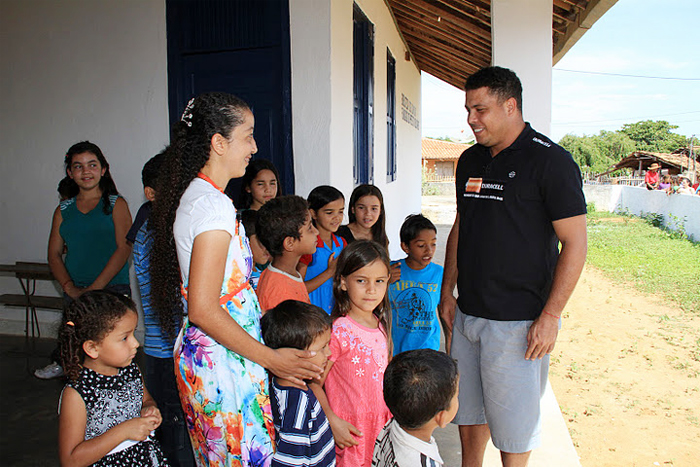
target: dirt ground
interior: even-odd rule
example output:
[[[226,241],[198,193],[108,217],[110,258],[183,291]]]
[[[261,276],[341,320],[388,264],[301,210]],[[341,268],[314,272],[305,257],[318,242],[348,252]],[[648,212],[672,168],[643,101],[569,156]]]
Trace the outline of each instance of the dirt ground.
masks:
[[[629,284],[625,286],[614,283],[597,270],[587,266],[565,312],[557,345],[552,355],[550,380],[583,466],[700,466],[700,317],[664,303],[663,299],[638,292]]]

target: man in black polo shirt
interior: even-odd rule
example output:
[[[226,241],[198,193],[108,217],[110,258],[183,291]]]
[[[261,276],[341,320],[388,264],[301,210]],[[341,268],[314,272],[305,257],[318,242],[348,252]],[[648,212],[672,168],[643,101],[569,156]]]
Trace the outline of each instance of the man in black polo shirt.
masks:
[[[457,216],[448,238],[440,309],[448,334],[448,345],[460,368],[460,408],[454,422],[459,425],[463,451],[463,466],[481,466],[489,436],[501,452],[504,466],[525,466],[531,451],[540,444],[540,399],[545,389],[550,353],[555,345],[561,313],[574,288],[582,270],[587,250],[586,209],[579,169],[568,152],[534,130],[522,118],[522,85],[513,71],[500,67],[487,67],[469,77],[465,85],[468,120],[478,142],[461,155],[456,172]],[[452,295],[456,284],[458,288],[458,299]]]

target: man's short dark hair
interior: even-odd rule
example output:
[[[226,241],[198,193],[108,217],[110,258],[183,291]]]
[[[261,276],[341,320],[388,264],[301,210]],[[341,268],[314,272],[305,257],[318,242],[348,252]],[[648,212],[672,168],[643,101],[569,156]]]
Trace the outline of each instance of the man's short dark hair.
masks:
[[[146,162],[142,170],[142,182],[144,188],[149,187],[155,189],[156,187],[157,179],[166,158],[168,147],[153,157]]]
[[[465,84],[465,91],[475,90],[483,87],[487,87],[491,93],[496,95],[501,103],[512,97],[516,100],[518,110],[522,113],[522,86],[521,82],[515,73],[509,69],[497,66],[492,66],[483,68],[468,77]]]
[[[413,214],[406,217],[400,229],[400,241],[407,245],[419,235],[422,230],[431,230],[437,233],[437,230],[434,224],[427,218],[421,214]]]
[[[293,348],[303,350],[308,349],[316,338],[324,332],[332,328],[332,319],[327,313],[317,306],[296,300],[285,300],[265,313],[261,319],[261,327],[264,341],[267,346],[274,349],[283,348]]]
[[[452,399],[457,391],[458,379],[458,370],[456,361],[450,358],[447,354],[430,349],[420,349],[400,353],[393,358],[387,367],[383,378],[384,390],[384,400],[399,425],[405,429],[416,429],[422,427],[441,411],[449,409]]]
[[[259,209],[256,225],[257,237],[273,257],[281,255],[283,251],[283,243],[286,237],[300,239],[300,230],[310,216],[307,201],[297,195],[288,195],[271,199]]]

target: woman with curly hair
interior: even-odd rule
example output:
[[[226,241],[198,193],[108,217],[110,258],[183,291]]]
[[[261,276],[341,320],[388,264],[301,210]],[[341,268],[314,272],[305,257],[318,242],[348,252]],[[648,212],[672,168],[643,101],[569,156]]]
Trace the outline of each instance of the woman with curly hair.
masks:
[[[188,103],[180,122],[174,125],[171,150],[159,179],[151,224],[155,234],[151,266],[153,298],[162,326],[174,336],[178,324],[182,323],[174,349],[175,373],[196,460],[199,465],[222,466],[236,465],[269,466],[272,456],[274,431],[270,409],[266,368],[276,375],[302,385],[304,379],[319,377],[322,370],[307,360],[311,352],[292,349],[271,349],[262,343],[259,321],[261,312],[257,297],[249,283],[253,260],[245,232],[236,219],[236,207],[222,191],[230,179],[242,176],[251,157],[258,150],[253,136],[254,118],[248,105],[236,97],[222,92],[199,95]],[[183,295],[187,304],[187,314],[183,316]]]

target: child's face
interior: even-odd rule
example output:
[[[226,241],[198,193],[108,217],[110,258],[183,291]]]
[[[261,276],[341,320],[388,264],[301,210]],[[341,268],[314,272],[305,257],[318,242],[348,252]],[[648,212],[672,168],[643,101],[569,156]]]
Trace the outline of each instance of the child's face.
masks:
[[[97,156],[89,152],[73,155],[70,166],[67,171],[68,176],[76,182],[80,189],[87,190],[97,187],[106,170],[101,164]]]
[[[254,262],[261,265],[265,264],[270,261],[270,257],[269,253],[259,240],[256,234],[254,234],[249,237],[249,241],[253,257]]]
[[[379,198],[373,195],[367,195],[358,199],[352,209],[356,219],[356,223],[360,226],[366,229],[370,229],[377,221],[381,213],[381,204]]]
[[[311,221],[311,215],[308,213],[305,222],[299,230],[300,238],[295,240],[295,251],[301,255],[310,254],[314,254],[316,250],[318,231]]]
[[[328,359],[331,355],[331,353],[329,345],[331,337],[331,329],[327,328],[324,332],[317,336],[307,350],[316,352],[315,356],[308,359],[310,363],[312,363],[320,367],[325,371]]]
[[[246,190],[251,194],[253,200],[251,206],[251,208],[257,209],[277,195],[277,179],[275,175],[271,170],[263,169],[256,176],[250,183],[250,184]]]
[[[372,313],[383,300],[387,291],[389,272],[385,264],[377,258],[371,263],[361,268],[347,276],[341,276],[341,289],[347,291],[349,299],[351,303],[351,308],[357,311]]]
[[[401,248],[407,255],[406,263],[413,269],[422,269],[430,264],[435,254],[437,241],[436,232],[430,229],[423,229],[418,234],[409,244],[401,243]]]
[[[121,318],[117,322],[113,330],[109,333],[99,342],[95,344],[96,357],[93,357],[95,366],[92,368],[103,374],[116,374],[119,368],[128,367],[135,357],[139,343],[134,335],[138,320],[136,312],[130,310]]]
[[[344,215],[344,198],[340,198],[328,203],[316,211],[311,210],[312,216],[319,230],[323,230],[327,232],[336,232],[339,227],[342,223]]]

